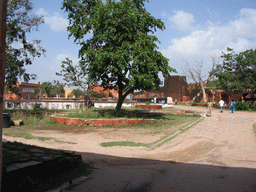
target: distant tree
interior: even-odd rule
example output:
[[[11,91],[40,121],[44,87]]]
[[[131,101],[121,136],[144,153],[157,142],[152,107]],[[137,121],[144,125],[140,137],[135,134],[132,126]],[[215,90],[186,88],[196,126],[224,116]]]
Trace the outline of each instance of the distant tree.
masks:
[[[46,52],[40,45],[40,40],[27,41],[27,34],[33,30],[37,30],[39,25],[44,22],[42,16],[33,15],[30,13],[33,8],[32,4],[30,0],[8,0],[7,20],[7,26],[6,49],[6,67],[5,76],[7,84],[12,91],[14,87],[11,85],[15,85],[18,80],[18,77],[23,79],[26,82],[37,77],[35,74],[28,74],[25,68],[26,65],[31,65],[34,57],[39,57]]]
[[[203,75],[203,62],[201,61],[200,63],[196,61],[194,66],[190,66],[185,60],[185,67],[184,65],[183,71],[184,75],[188,77],[188,79],[194,80],[192,81],[195,83],[199,86],[203,95],[203,102],[205,103],[207,102],[206,95],[206,82],[207,78],[206,75]],[[196,97],[193,98],[193,99],[194,100]],[[199,94],[200,96],[200,93]]]
[[[97,98],[101,98],[106,97],[106,93],[105,93],[102,91],[99,92],[95,91],[91,91],[91,96]]]
[[[62,97],[64,97],[65,93],[65,89],[64,88],[65,84],[64,83],[60,83],[60,82],[55,80],[52,85],[53,85],[51,93],[51,95],[56,95],[54,96],[59,95]]]
[[[234,90],[241,92],[245,89],[250,89],[255,90],[256,84],[256,50],[247,50],[238,54],[235,53],[232,48],[227,48],[227,55],[225,52],[221,57],[223,60],[222,64],[218,64],[214,67],[210,73],[211,76],[215,79],[217,84],[220,89],[226,90],[229,95],[231,96],[231,91]]]
[[[65,62],[64,60],[61,65],[62,69],[59,73],[55,73],[57,74],[55,75],[62,76],[64,81],[66,82],[65,84],[70,87],[71,86],[75,86],[79,87],[83,90],[85,101],[85,106],[84,110],[87,110],[89,102],[90,102],[90,96],[88,90],[88,85],[89,83],[87,77],[88,71],[87,64],[85,61],[81,60],[78,65],[74,65],[72,61],[68,58],[67,57]]]
[[[79,96],[84,96],[84,94],[82,90],[78,89],[73,89],[71,93],[73,94],[71,95],[73,95],[77,98],[81,97]]]
[[[43,82],[41,86],[42,92],[42,94],[46,94],[48,96],[46,97],[51,97],[52,95],[52,91],[53,87],[52,83],[48,81],[49,82]]]
[[[38,96],[36,97],[38,98],[42,97],[42,92],[41,88],[37,88],[35,89],[34,90],[34,95]]]
[[[145,0],[122,0],[118,1],[112,0],[108,0],[105,2],[101,0],[88,0],[84,1],[70,0],[64,0],[62,8],[69,12],[69,18],[70,24],[68,28],[69,36],[74,36],[74,41],[80,44],[79,57],[87,62],[84,63],[87,67],[89,81],[93,80],[100,83],[106,88],[118,90],[119,99],[116,108],[116,114],[118,115],[123,102],[127,95],[137,90],[155,90],[159,88],[161,81],[158,75],[160,71],[164,77],[169,76],[171,72],[176,72],[176,70],[168,66],[168,59],[163,56],[157,49],[156,43],[160,41],[153,34],[156,28],[163,30],[165,28],[164,24],[160,19],[156,19],[145,9],[144,4]],[[89,37],[84,38],[88,33],[93,34]]]
[[[55,97],[57,95],[64,96],[64,92],[65,92],[64,88],[64,84],[59,82],[60,81],[55,81],[52,83],[48,81],[47,82],[43,82],[41,86],[41,88],[37,89],[34,90],[34,94],[39,95],[46,94],[48,98],[49,97]]]

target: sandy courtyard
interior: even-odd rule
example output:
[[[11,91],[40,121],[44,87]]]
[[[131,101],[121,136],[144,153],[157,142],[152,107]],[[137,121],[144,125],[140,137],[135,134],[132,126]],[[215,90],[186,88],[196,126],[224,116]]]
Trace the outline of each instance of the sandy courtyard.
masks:
[[[64,143],[60,144],[53,141],[48,141],[28,140],[21,138],[16,138],[3,136],[3,139],[10,141],[15,141],[44,147],[83,152],[83,161],[92,163],[96,166],[112,165],[117,163],[115,157],[121,157],[145,159],[189,163],[203,164],[224,166],[241,167],[256,168],[256,139],[253,126],[256,122],[256,113],[248,112],[236,112],[233,114],[229,111],[225,111],[221,114],[218,109],[214,109],[211,117],[205,117],[205,119],[182,134],[161,146],[151,150],[145,147],[100,147],[101,142],[118,141],[129,141],[147,143],[160,139],[163,135],[159,134],[157,135],[141,134],[142,130],[107,128],[109,129],[97,128],[98,129],[88,128],[82,133],[77,134],[75,128],[70,132],[63,132],[59,130],[34,130],[31,134],[37,136],[51,137],[68,142],[74,142],[77,144],[72,144]],[[204,113],[207,108],[198,107],[174,106],[181,109],[191,110]],[[121,162],[121,164],[129,164],[129,160]]]

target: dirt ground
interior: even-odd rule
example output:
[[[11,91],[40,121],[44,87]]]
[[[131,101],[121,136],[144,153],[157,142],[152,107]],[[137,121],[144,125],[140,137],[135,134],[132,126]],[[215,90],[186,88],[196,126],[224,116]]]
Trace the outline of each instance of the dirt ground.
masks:
[[[129,141],[145,143],[149,143],[162,138],[164,134],[151,135],[147,134],[143,134],[143,130],[137,129],[97,128],[84,128],[81,132],[81,127],[58,127],[54,130],[44,127],[39,127],[30,134],[37,136],[51,137],[68,142],[74,142],[77,144],[61,143],[56,143],[53,141],[28,140],[21,138],[16,138],[3,136],[3,139],[10,141],[15,141],[38,146],[51,148],[68,150],[80,152],[84,152],[83,161],[92,163],[99,167],[109,165],[113,165],[117,163],[115,157],[124,157],[128,159],[117,164],[130,165],[129,158],[133,158],[188,163],[238,167],[256,168],[256,139],[253,126],[256,122],[256,113],[246,112],[236,112],[233,114],[229,111],[225,111],[221,114],[218,109],[214,109],[211,117],[207,117],[201,122],[191,128],[187,131],[161,146],[151,150],[145,147],[100,147],[101,142],[118,141]],[[175,106],[180,109],[190,110],[205,113],[207,108],[199,107]]]

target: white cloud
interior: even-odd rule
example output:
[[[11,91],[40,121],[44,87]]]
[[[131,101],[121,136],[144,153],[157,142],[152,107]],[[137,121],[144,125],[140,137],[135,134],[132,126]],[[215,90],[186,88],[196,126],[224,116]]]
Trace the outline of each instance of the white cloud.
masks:
[[[69,23],[68,19],[63,18],[58,12],[55,12],[53,16],[52,14],[51,17],[48,12],[43,9],[45,8],[40,8],[37,12],[36,10],[36,14],[41,15],[43,15],[44,16],[45,24],[49,25],[52,30],[56,32],[65,31],[66,31],[69,24]]]
[[[190,63],[194,63],[196,61],[203,61],[205,65],[205,70],[208,71],[211,69],[211,56],[220,56],[222,52],[226,50],[227,46],[233,48],[236,53],[250,49],[255,49],[256,41],[256,9],[241,9],[239,14],[239,18],[228,23],[224,25],[210,25],[206,28],[202,30],[196,30],[184,37],[177,39],[172,39],[172,44],[168,48],[161,51],[166,57],[170,59],[170,66],[177,69],[180,74],[182,71],[182,66],[184,66],[184,60]]]
[[[44,8],[41,8],[35,12],[37,13],[35,14],[40,15],[44,15],[42,16],[48,15],[47,11],[44,10]]]
[[[57,12],[55,13],[54,14],[54,15],[49,17],[45,17],[45,23],[49,25],[52,30],[56,32],[65,31],[66,31],[69,23],[68,19],[66,19],[60,16],[61,15]]]
[[[186,31],[190,31],[194,29],[193,25],[191,25],[195,22],[194,17],[192,14],[184,12],[185,11],[178,10],[180,11],[175,11],[175,15],[169,18],[169,20],[175,24],[175,28],[179,29],[177,30]]]

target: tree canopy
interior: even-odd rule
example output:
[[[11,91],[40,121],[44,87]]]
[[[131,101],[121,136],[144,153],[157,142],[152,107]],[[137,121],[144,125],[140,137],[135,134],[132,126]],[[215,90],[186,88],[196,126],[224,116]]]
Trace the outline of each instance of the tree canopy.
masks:
[[[232,90],[242,91],[245,89],[251,89],[255,90],[256,86],[256,50],[251,49],[245,51],[238,54],[235,53],[233,49],[229,48],[227,48],[227,53],[222,53],[224,54],[220,57],[224,59],[223,60],[222,64],[217,64],[214,68],[209,74],[213,77],[217,79],[216,84],[220,89],[224,89],[225,90],[230,94],[231,89]]]
[[[41,56],[45,51],[40,45],[40,40],[27,41],[27,33],[30,33],[33,29],[37,30],[39,25],[44,22],[42,16],[32,15],[30,13],[33,8],[32,4],[30,0],[9,0],[7,8],[7,26],[6,49],[6,83],[7,81],[9,86],[11,89],[13,84],[14,86],[18,80],[18,78],[22,78],[25,82],[30,81],[28,80],[37,78],[35,74],[28,74],[25,68],[26,65],[31,65],[33,58]],[[20,43],[21,47],[18,47]]]
[[[60,83],[59,81],[55,81],[52,83],[48,81],[47,82],[43,82],[40,88],[38,88],[34,90],[34,94],[38,96],[42,96],[44,94],[48,96],[46,97],[55,97],[57,95],[64,96],[64,92],[65,92],[64,88],[64,84]]]
[[[79,98],[80,96],[84,96],[84,92],[82,90],[78,89],[73,89],[71,93],[71,94],[75,96],[75,98]]]
[[[88,62],[88,81],[92,81],[101,82],[101,85],[107,88],[118,90],[119,98],[116,111],[119,111],[126,96],[136,90],[154,90],[158,89],[161,82],[159,75],[160,71],[164,77],[169,76],[171,72],[176,72],[176,70],[168,66],[168,59],[163,56],[158,50],[157,52],[158,47],[156,43],[160,43],[157,37],[153,35],[157,28],[162,30],[165,29],[164,23],[159,19],[156,19],[145,9],[144,4],[145,0],[122,0],[118,2],[114,0],[107,0],[105,3],[101,0],[64,0],[62,9],[67,10],[70,23],[68,30],[70,32],[69,37],[73,36],[75,42],[81,46],[79,53],[80,59]]]

